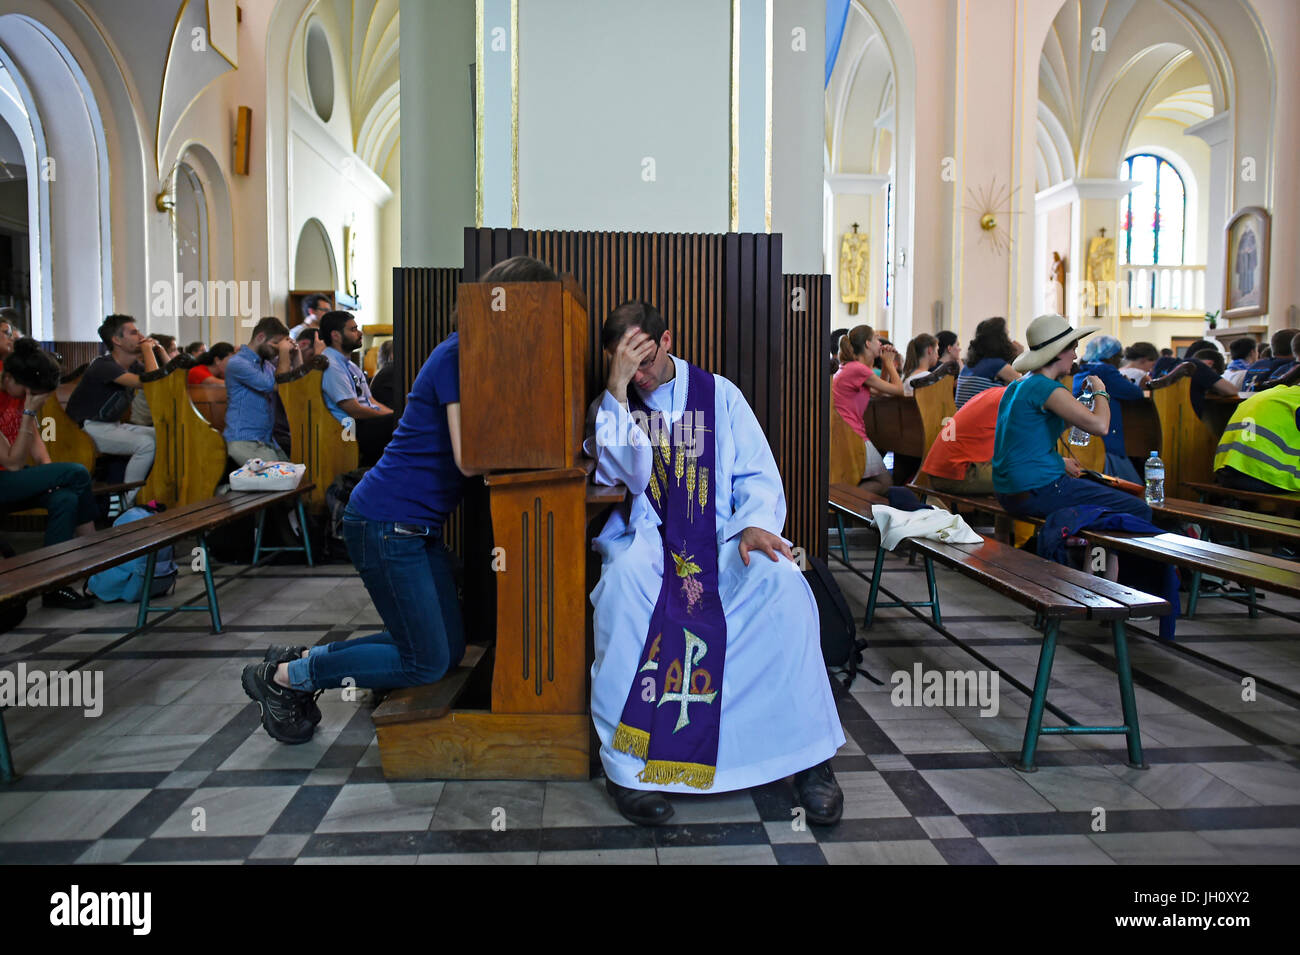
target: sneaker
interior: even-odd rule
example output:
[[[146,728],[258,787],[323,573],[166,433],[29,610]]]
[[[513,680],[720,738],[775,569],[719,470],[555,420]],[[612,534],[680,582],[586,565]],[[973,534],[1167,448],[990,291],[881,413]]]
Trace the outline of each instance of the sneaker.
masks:
[[[241,682],[246,694],[259,705],[263,726],[272,738],[288,744],[306,743],[314,733],[315,726],[303,712],[303,698],[310,695],[289,688],[283,687],[274,682],[274,674],[278,663],[251,663],[242,670]]]
[[[273,645],[269,646],[264,656],[264,662],[275,663],[286,663],[301,658],[302,654],[307,648],[303,646]],[[319,724],[322,718],[322,714],[316,701],[323,690],[318,690],[306,695],[303,701],[304,713],[313,725]]]
[[[42,606],[48,608],[78,610],[91,609],[95,604],[95,599],[87,594],[82,594],[70,587],[65,587],[42,594]]]

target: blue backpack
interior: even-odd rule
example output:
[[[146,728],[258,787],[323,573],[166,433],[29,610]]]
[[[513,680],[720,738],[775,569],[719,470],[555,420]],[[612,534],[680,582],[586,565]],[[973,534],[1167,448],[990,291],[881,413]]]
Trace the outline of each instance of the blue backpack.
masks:
[[[118,601],[138,602],[142,596],[148,557],[142,556],[91,576],[88,581],[88,588],[101,600],[108,602]],[[161,547],[157,552],[151,597],[163,596],[171,591],[175,584],[178,574],[172,546]],[[120,526],[151,515],[156,512],[144,506],[136,506],[127,510],[114,521],[114,526]]]

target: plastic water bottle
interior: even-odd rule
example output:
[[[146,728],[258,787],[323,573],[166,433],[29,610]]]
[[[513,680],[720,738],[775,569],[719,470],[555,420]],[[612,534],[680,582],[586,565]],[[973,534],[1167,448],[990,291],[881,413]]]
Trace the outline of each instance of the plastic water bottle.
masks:
[[[1163,505],[1165,496],[1164,489],[1165,468],[1156,451],[1152,451],[1144,466],[1146,487],[1145,494],[1146,504],[1153,506]]]
[[[1074,425],[1069,432],[1068,441],[1070,445],[1083,447],[1089,445],[1092,437],[1088,432]],[[1090,381],[1085,381],[1083,390],[1078,400],[1090,411],[1093,410],[1095,404],[1094,395]]]

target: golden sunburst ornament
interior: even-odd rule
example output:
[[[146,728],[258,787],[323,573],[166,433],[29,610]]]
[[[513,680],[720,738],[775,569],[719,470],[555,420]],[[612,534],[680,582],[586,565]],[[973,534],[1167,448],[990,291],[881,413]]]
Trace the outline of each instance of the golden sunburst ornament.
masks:
[[[981,231],[980,242],[987,243],[994,253],[1000,255],[1008,251],[1011,243],[1010,237],[1005,228],[1001,226],[1001,220],[1020,212],[1011,212],[1010,203],[1018,189],[1012,189],[1006,184],[999,186],[995,177],[991,185],[968,190],[968,196],[973,204],[962,207],[976,214]]]

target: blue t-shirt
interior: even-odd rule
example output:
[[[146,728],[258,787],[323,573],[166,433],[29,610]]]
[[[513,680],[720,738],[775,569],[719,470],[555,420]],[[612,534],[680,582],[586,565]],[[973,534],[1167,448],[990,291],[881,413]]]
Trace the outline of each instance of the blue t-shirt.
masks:
[[[458,333],[453,332],[428,358],[416,377],[397,428],[378,463],[366,473],[351,495],[349,503],[358,513],[372,521],[412,523],[439,528],[461,500],[465,479],[454,460],[445,406],[460,402]]]
[[[1045,408],[1045,402],[1055,390],[1065,386],[1041,374],[1033,373],[1007,385],[998,409],[993,462],[993,478],[995,490],[1001,494],[1014,494],[1043,487],[1052,483],[1065,474],[1064,464],[1056,446],[1066,425],[1063,419]]]
[[[1254,390],[1271,378],[1278,369],[1290,364],[1293,360],[1291,356],[1263,359],[1258,361],[1251,365],[1243,379],[1241,387],[1242,390]]]
[[[1005,383],[997,377],[1002,368],[1008,364],[1005,360],[995,357],[983,358],[972,365],[964,366],[958,376],[955,395],[955,405],[958,409],[977,394],[991,387],[1000,387]]]

